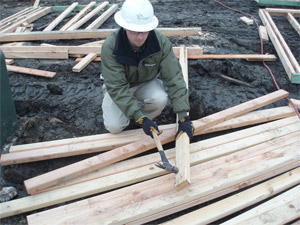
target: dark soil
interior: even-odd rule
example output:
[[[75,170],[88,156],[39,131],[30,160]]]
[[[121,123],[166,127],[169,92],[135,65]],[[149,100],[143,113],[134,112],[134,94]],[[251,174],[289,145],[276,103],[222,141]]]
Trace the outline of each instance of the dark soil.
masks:
[[[93,62],[80,73],[72,73],[72,68],[76,63],[73,58],[65,60],[16,59],[14,65],[57,72],[56,76],[51,79],[9,72],[9,80],[19,122],[19,127],[13,135],[7,139],[7,145],[2,147],[1,152],[5,154],[11,144],[16,145],[106,133],[103,123],[101,104],[103,95],[101,89],[102,85],[99,78],[101,71],[101,63]],[[255,24],[249,26],[243,23],[239,19],[243,14],[228,9],[213,0],[152,0],[155,13],[160,21],[159,27],[200,27],[205,36],[175,37],[170,38],[174,46],[187,45],[185,46],[200,45],[203,49],[205,54],[261,54],[261,46],[257,28]],[[189,60],[189,82],[191,110],[190,115],[193,120],[209,115],[277,90],[272,78],[262,62],[253,62],[229,59],[230,60]],[[12,185],[17,188],[19,193],[18,197],[27,196],[23,182],[24,180],[91,156],[88,155],[2,167],[0,187]],[[292,84],[279,59],[274,62],[267,62],[280,88],[289,92],[291,98],[300,99],[299,85]],[[299,36],[284,17],[273,17],[294,55],[300,62]],[[34,1],[24,0],[0,0],[0,20],[33,5]],[[254,16],[260,26],[262,24],[257,11],[264,7],[253,0],[244,1],[232,0],[221,0],[229,7],[237,9]],[[44,43],[59,45],[77,45],[93,41],[96,39],[87,40],[56,40],[28,42],[25,45],[37,45]],[[175,116],[169,104],[156,120],[158,124],[175,123]],[[57,17],[60,13],[54,12],[34,22],[34,31],[40,30]],[[69,6],[74,1],[60,0],[40,1],[40,6]],[[1,220],[1,224],[26,224],[25,214]],[[277,55],[271,42],[264,42],[264,53]],[[111,16],[100,28],[118,28]],[[248,85],[232,83],[220,76],[226,75],[247,83]],[[288,105],[287,100],[282,100],[268,106],[268,108]],[[210,136],[194,137],[193,141],[198,141]],[[88,0],[77,1],[81,5],[89,4]],[[127,129],[136,128],[135,124],[131,123]],[[267,7],[286,8],[294,8],[268,5]],[[109,3],[118,3],[120,7],[122,2],[113,0]],[[161,219],[160,222],[175,216]],[[60,28],[63,24],[56,28]]]

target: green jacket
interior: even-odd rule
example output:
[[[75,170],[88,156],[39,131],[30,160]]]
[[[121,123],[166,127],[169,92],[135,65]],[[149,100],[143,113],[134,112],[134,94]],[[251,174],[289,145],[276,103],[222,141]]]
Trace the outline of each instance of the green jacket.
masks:
[[[160,73],[160,78],[168,89],[168,93],[175,113],[180,113],[186,115],[184,112],[188,112],[190,108],[188,98],[188,91],[184,81],[180,64],[173,52],[171,43],[166,37],[156,30],[150,31],[143,50],[140,54],[139,59],[137,59],[136,55],[131,49],[125,30],[121,28],[112,33],[106,40],[103,45],[101,51],[101,58],[102,72],[107,90],[110,96],[124,114],[129,118],[139,119],[143,115],[141,111],[141,107],[136,99],[129,90],[129,88],[153,79]]]

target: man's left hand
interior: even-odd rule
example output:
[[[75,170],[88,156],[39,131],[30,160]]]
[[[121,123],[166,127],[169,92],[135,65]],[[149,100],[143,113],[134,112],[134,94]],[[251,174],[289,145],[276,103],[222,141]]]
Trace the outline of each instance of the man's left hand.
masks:
[[[177,140],[180,136],[181,134],[185,132],[189,136],[190,140],[194,137],[193,136],[195,129],[192,122],[191,121],[189,117],[190,116],[185,116],[187,117],[184,117],[178,121],[178,126],[179,124],[177,132],[175,136],[175,140]]]

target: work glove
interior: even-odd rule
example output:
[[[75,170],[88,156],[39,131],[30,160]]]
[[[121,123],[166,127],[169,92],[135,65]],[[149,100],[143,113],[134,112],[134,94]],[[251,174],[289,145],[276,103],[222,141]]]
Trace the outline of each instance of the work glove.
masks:
[[[192,122],[191,121],[189,117],[190,116],[188,116],[181,118],[178,122],[178,128],[177,132],[175,136],[175,140],[177,140],[180,136],[181,134],[185,132],[189,136],[190,140],[194,137],[193,136],[195,129]]]
[[[149,117],[143,116],[137,120],[136,123],[138,123],[143,129],[144,133],[152,137],[153,139],[152,131],[156,132],[159,136],[160,132],[158,127],[151,119],[147,118]]]

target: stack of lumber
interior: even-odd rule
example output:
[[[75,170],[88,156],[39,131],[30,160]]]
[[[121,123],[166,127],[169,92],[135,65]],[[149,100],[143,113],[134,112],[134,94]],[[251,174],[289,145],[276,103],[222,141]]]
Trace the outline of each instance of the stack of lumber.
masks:
[[[133,130],[124,132],[119,135],[107,134],[16,146],[11,146],[10,153],[2,155],[1,164],[7,165],[99,151],[106,151],[95,156],[24,181],[29,196],[0,204],[0,218],[6,217],[81,198],[85,199],[27,216],[28,224],[142,224],[212,200],[221,197],[220,200],[187,214],[169,221],[166,224],[195,224],[203,224],[210,223],[244,209],[245,213],[232,218],[233,223],[241,224],[247,221],[252,224],[260,224],[268,217],[273,215],[279,223],[286,223],[294,220],[300,216],[299,208],[300,186],[300,120],[290,106],[252,111],[288,96],[287,92],[280,90],[195,121],[196,135],[244,126],[249,127],[190,144],[190,184],[179,192],[175,187],[175,174],[170,174],[152,164],[161,160],[157,152],[129,159],[130,157],[155,147],[154,139],[145,136],[141,130]],[[163,144],[173,141],[175,130],[175,124],[161,126],[164,131],[159,137]],[[175,149],[167,149],[166,154],[171,163],[175,163]],[[33,157],[33,153],[46,152],[47,157],[41,156]],[[63,149],[61,156],[54,150],[51,157],[51,149]],[[252,210],[245,210],[249,206],[259,204]],[[278,212],[277,206],[284,208],[285,212]],[[261,200],[268,200],[261,204]],[[93,197],[85,197],[98,194]],[[231,194],[226,198],[222,197]]]

